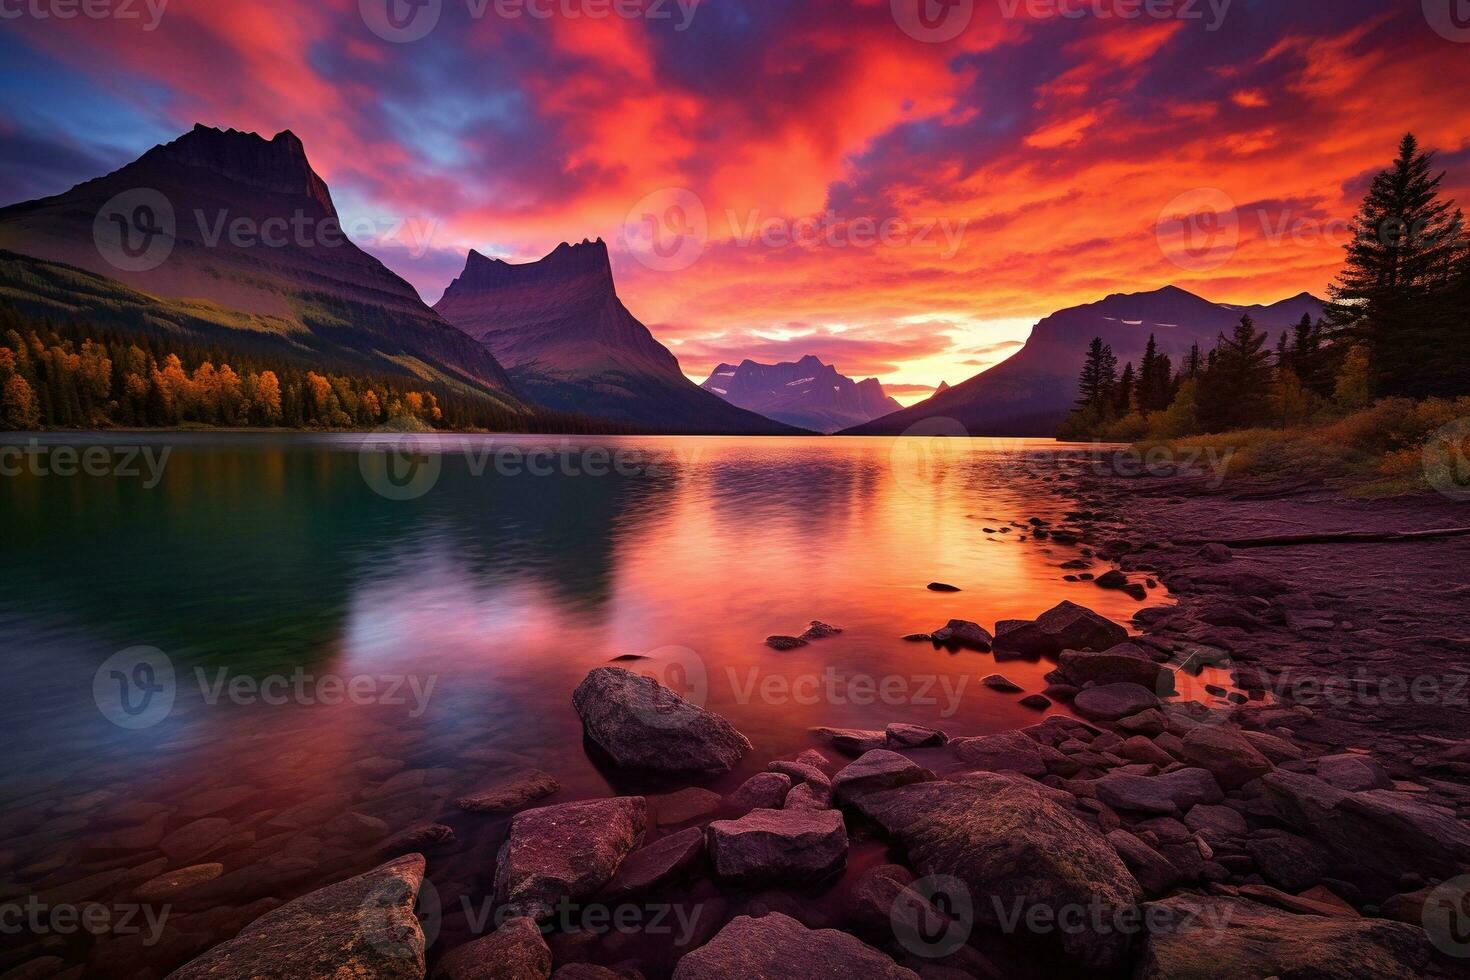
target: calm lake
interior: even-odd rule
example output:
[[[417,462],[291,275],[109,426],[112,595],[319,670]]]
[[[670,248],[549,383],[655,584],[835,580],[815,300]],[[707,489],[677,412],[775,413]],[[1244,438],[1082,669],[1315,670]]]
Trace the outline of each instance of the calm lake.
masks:
[[[550,771],[564,788],[546,802],[667,789],[619,777],[590,760],[569,695],[587,672],[619,657],[726,716],[756,745],[737,772],[703,785],[726,792],[776,758],[818,747],[812,726],[875,728],[905,720],[968,736],[1029,725],[1043,716],[978,682],[996,671],[1034,693],[1051,666],[903,641],[958,617],[982,623],[1034,616],[1068,597],[1125,624],[1140,602],[1063,576],[1080,549],[1032,537],[1028,517],[1063,523],[1067,500],[1038,490],[1084,463],[1079,451],[1047,442],[902,439],[413,437],[414,458],[354,434],[55,435],[8,456],[0,488],[5,578],[0,617],[8,680],[0,691],[0,735],[6,748],[0,815],[0,860],[7,896],[54,892],[106,901],[164,870],[210,861],[225,865],[221,888],[193,911],[297,894],[378,863],[374,847],[350,844],[336,819],[351,810],[384,820],[393,833],[428,819],[452,824],[458,840],[431,852],[430,876],[446,904],[444,929],[457,929],[451,897],[487,890],[506,819],[458,813],[453,800],[527,764]],[[815,619],[844,631],[787,653],[765,646],[768,634],[800,634]],[[963,591],[929,592],[937,580]],[[1168,601],[1160,588],[1144,604]]]

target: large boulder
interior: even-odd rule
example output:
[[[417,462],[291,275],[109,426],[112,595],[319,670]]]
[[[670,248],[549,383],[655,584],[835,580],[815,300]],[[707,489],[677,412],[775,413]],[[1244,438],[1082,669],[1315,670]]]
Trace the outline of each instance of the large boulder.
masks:
[[[1013,731],[989,736],[957,739],[951,743],[960,760],[977,769],[994,772],[1011,771],[1038,778],[1045,775],[1047,771],[1046,762],[1039,743],[1020,731]]]
[[[1182,754],[1185,761],[1210,771],[1224,789],[1235,789],[1272,770],[1274,765],[1238,732],[1218,726],[1200,724],[1189,730],[1184,737]]]
[[[1115,721],[1159,706],[1159,701],[1152,689],[1136,683],[1123,682],[1106,684],[1084,690],[1077,694],[1073,702],[1074,709],[1085,717],[1097,720]]]
[[[709,825],[707,837],[709,851],[716,877],[741,884],[807,881],[818,879],[842,865],[847,854],[848,840],[842,814],[835,810],[762,810],[753,811],[735,820],[715,821]]]
[[[918,980],[918,975],[849,934],[830,929],[812,930],[784,914],[773,912],[760,918],[741,916],[728,923],[708,944],[681,957],[674,971],[673,980],[879,980]]]
[[[414,911],[425,868],[424,856],[415,854],[398,858],[361,875],[309,893],[263,915],[242,929],[239,934],[179,968],[170,976],[176,980],[243,980],[257,978],[302,978],[306,980],[336,980],[345,976],[380,980],[421,980],[425,975],[424,936]]]
[[[620,767],[645,771],[682,774],[708,774],[729,772],[752,746],[725,718],[687,701],[654,680],[620,668],[606,667],[592,670],[574,692],[572,701],[588,737]]]
[[[1447,879],[1459,875],[1470,862],[1470,830],[1451,810],[1443,809],[1408,794],[1385,790],[1348,793],[1312,776],[1279,769],[1262,776],[1259,783],[1278,818],[1312,840],[1325,844],[1342,860],[1341,874],[1352,873],[1356,881],[1382,897],[1392,893],[1402,875],[1410,873]]]
[[[433,971],[433,980],[547,980],[551,975],[552,955],[536,922],[528,917],[517,917],[505,921],[492,934],[458,947],[446,954]]]
[[[856,807],[904,847],[911,865],[922,875],[949,875],[964,883],[972,895],[976,919],[991,926],[1025,930],[1035,918],[1058,915],[1061,909],[1085,910],[1078,928],[1037,930],[1036,941],[1057,944],[1081,966],[1104,971],[1119,968],[1128,956],[1131,937],[1111,926],[1115,914],[1131,915],[1141,890],[1111,844],[1048,796],[1044,789],[1020,776],[976,773],[959,782],[945,780],[918,783],[860,798]]]
[[[1201,980],[1218,977],[1253,977],[1311,978],[1315,980],[1355,980],[1366,977],[1401,980],[1420,977],[1431,956],[1423,929],[1381,919],[1349,918],[1296,914],[1238,898],[1184,894],[1145,907],[1145,919],[1151,932],[1135,980]]]
[[[600,667],[588,674],[572,695],[572,703],[589,737],[619,766],[658,773],[692,774],[727,773],[752,746],[727,720],[678,696],[651,677],[643,677],[621,667]]]
[[[562,897],[578,901],[592,896],[611,880],[626,856],[642,842],[647,826],[647,803],[641,796],[575,802],[523,811],[512,818],[508,838],[501,847],[497,860],[495,896],[498,903],[508,905],[513,914],[544,920]]]
[[[877,749],[868,752],[839,771],[832,781],[833,794],[838,804],[847,804],[867,794],[933,778],[933,774],[900,754],[884,749]]]
[[[993,645],[997,651],[1012,652],[1029,656],[1047,654],[1058,654],[1065,649],[1103,651],[1125,642],[1128,635],[1126,629],[1087,608],[1065,600],[1041,615],[1033,622],[1007,621],[1003,631],[999,623]]]

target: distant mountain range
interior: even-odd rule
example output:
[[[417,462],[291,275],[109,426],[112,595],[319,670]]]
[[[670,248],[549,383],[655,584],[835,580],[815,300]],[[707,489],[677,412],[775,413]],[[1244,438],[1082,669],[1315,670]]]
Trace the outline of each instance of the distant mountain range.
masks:
[[[344,237],[328,186],[312,169],[300,140],[288,130],[268,140],[256,134],[199,127],[108,175],[79,184],[63,194],[0,209],[0,296],[29,313],[180,334],[226,348],[287,356],[322,370],[375,372],[411,376],[491,399],[519,412],[526,409],[492,354],[431,310],[409,284]]]
[[[512,264],[470,251],[462,274],[451,283],[434,310],[480,343],[506,367],[518,390],[539,404],[658,431],[681,432],[770,434],[794,432],[786,426],[726,402],[696,386],[684,376],[675,357],[626,308],[617,296],[606,245],[601,239],[561,245],[538,262]]]
[[[797,361],[769,365],[746,360],[737,366],[723,363],[717,366],[701,387],[732,404],[784,423],[818,432],[830,433],[875,419],[901,409],[901,404],[885,394],[879,380],[870,378],[859,383],[838,373],[836,368],[809,354]]]
[[[1215,303],[1177,287],[1170,286],[1151,292],[1111,295],[1098,302],[1062,310],[1038,322],[1024,346],[1007,360],[959,384],[941,390],[927,400],[874,421],[845,429],[843,435],[896,435],[929,418],[949,418],[958,422],[973,435],[1051,437],[1070,409],[1076,397],[1076,382],[1087,347],[1096,336],[1112,346],[1120,365],[1130,360],[1137,364],[1152,333],[1161,352],[1171,355],[1176,366],[1195,342],[1207,351],[1247,313],[1272,337],[1309,313],[1314,319],[1322,314],[1323,302],[1306,293],[1266,306],[1239,306]]]

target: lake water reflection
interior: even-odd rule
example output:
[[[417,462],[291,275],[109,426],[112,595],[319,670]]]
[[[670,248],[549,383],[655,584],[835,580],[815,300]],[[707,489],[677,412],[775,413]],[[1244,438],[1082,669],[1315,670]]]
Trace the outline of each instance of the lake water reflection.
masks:
[[[0,726],[7,748],[0,828],[7,833],[9,891],[56,887],[94,867],[219,860],[233,873],[297,847],[291,869],[258,881],[242,873],[226,905],[291,894],[373,864],[373,854],[337,841],[323,825],[349,809],[380,816],[395,832],[419,820],[447,818],[461,838],[430,870],[443,893],[482,888],[504,823],[456,814],[451,800],[509,768],[534,763],[562,781],[558,800],[654,787],[604,771],[589,759],[569,695],[587,671],[622,655],[725,715],[756,745],[740,771],[706,785],[725,791],[775,758],[817,746],[811,726],[872,727],[905,720],[968,736],[1031,724],[1040,716],[978,682],[995,671],[1036,692],[1050,663],[1007,662],[900,639],[960,619],[1030,618],[1067,597],[1125,623],[1140,603],[1061,576],[1077,550],[1030,537],[1027,518],[1061,519],[1067,504],[1017,473],[1066,469],[1067,450],[1054,444],[975,440],[630,438],[564,443],[558,438],[420,437],[418,471],[349,435],[112,435],[105,444],[170,452],[155,487],[146,475],[42,475],[34,465],[0,479],[5,587],[0,597],[0,636],[10,670],[0,698]],[[763,644],[769,634],[799,634],[815,618],[844,632],[783,654]],[[98,668],[121,651],[154,647],[160,670],[140,675],[130,653],[119,678]],[[172,669],[171,692],[117,723],[120,697],[135,711]],[[196,845],[172,836],[197,819],[222,821]],[[81,436],[49,438],[43,446],[100,444]],[[962,592],[928,592],[930,581],[953,583]]]

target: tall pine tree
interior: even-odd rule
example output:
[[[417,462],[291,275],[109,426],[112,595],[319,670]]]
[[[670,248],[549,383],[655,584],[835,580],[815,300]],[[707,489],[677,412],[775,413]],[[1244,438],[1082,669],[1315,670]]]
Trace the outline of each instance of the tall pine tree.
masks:
[[[1256,331],[1253,319],[1244,315],[1230,336],[1221,335],[1200,380],[1197,410],[1200,423],[1206,431],[1218,432],[1259,426],[1268,421],[1270,414],[1268,399],[1273,378],[1273,354],[1267,347],[1267,335]]]
[[[1439,195],[1444,173],[1434,174],[1432,153],[1422,151],[1412,133],[1403,137],[1395,163],[1375,177],[1354,221],[1345,267],[1331,291],[1330,319],[1349,342],[1361,344],[1370,362],[1377,394],[1419,396],[1455,394],[1465,388],[1465,354],[1464,325],[1453,313],[1451,297],[1457,273],[1466,263],[1462,213]]]

